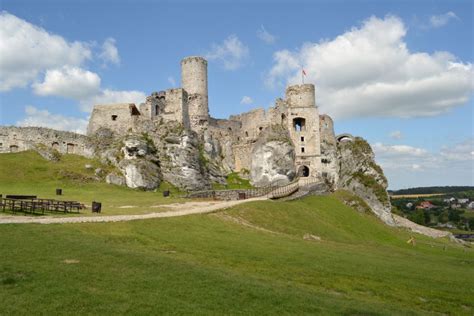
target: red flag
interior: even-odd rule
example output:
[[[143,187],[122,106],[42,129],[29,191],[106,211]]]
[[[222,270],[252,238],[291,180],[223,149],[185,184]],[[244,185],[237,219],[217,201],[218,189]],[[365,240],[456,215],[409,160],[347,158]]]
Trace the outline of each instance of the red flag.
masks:
[[[307,75],[304,69],[302,69],[302,73],[305,77]]]

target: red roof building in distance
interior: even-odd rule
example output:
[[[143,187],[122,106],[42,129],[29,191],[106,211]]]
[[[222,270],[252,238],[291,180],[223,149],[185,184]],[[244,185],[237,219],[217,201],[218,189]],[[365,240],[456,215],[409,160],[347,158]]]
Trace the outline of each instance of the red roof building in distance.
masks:
[[[420,203],[421,204],[416,207],[418,209],[430,209],[435,208],[437,207],[430,202],[428,201],[424,201]]]

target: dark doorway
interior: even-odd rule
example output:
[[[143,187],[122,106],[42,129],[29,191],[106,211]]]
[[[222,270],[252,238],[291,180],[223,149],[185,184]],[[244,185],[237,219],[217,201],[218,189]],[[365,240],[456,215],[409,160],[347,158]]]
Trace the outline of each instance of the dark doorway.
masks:
[[[298,173],[299,176],[302,177],[309,177],[310,173],[310,171],[308,167],[306,166],[300,166]]]

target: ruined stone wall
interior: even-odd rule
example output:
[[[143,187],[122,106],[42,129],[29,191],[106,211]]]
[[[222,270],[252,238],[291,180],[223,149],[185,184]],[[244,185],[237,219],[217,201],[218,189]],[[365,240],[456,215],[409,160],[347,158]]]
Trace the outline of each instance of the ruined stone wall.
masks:
[[[186,128],[190,128],[190,123],[188,105],[188,94],[184,89],[180,88],[170,89],[166,91],[166,99],[163,110],[161,111],[160,116],[166,121],[176,121],[182,124]]]
[[[159,92],[154,92],[149,96],[147,96],[145,103],[140,104],[139,109],[142,118],[146,118],[154,120],[157,119],[160,114],[163,110],[165,106],[166,93],[164,90]]]
[[[244,169],[249,170],[251,169],[251,161],[253,146],[253,144],[236,144],[231,148],[233,149],[234,159],[234,171],[239,172]]]
[[[0,153],[18,152],[28,150],[34,149],[35,145],[41,144],[41,145],[58,150],[61,154],[76,154],[88,157],[92,157],[93,151],[89,144],[87,136],[71,132],[59,131],[47,128],[37,127],[0,127]]]
[[[333,120],[327,115],[320,115],[320,124],[321,146],[321,169],[323,177],[325,178],[336,188],[338,180],[339,167],[337,157],[337,143],[334,131]]]
[[[95,105],[91,115],[87,131],[87,135],[92,135],[100,128],[107,128],[113,131],[117,135],[124,135],[133,130],[135,123],[140,116],[140,113],[134,104],[125,103],[121,104]]]

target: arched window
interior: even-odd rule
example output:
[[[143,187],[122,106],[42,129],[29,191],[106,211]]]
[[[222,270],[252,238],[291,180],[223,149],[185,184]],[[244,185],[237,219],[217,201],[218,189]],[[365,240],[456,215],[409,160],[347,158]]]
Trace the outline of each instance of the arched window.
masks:
[[[19,151],[19,147],[16,145],[11,145],[10,147],[10,151],[11,153],[15,153]]]
[[[285,124],[286,120],[286,115],[285,114],[281,114],[281,123],[284,124]]]
[[[298,170],[298,175],[301,177],[309,177],[310,173],[310,171],[308,167],[303,165],[304,166],[300,166]]]
[[[59,150],[59,143],[57,142],[53,142],[52,144],[52,148],[56,150]]]
[[[303,118],[294,118],[293,120],[293,124],[295,131],[300,132],[305,130],[305,119]]]

